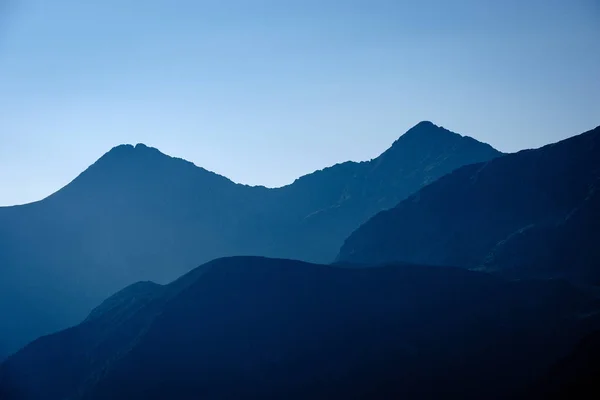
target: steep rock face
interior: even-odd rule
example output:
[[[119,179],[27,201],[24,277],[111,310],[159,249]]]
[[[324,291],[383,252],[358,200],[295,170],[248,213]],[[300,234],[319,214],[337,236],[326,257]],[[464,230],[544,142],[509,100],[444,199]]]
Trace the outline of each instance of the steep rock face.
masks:
[[[573,138],[535,150],[529,150],[461,168],[429,185],[391,209],[380,213],[367,222],[347,239],[337,259],[344,261],[373,263],[393,261],[439,265],[454,265],[505,273],[512,276],[562,276],[588,283],[600,278],[600,253],[596,245],[600,231],[600,127]]]
[[[13,351],[38,336],[79,322],[95,304],[120,288],[139,280],[149,280],[165,283],[209,260],[229,255],[258,255],[326,262],[332,261],[345,238],[364,221],[378,211],[390,207],[425,184],[464,164],[486,160],[500,154],[489,146],[453,133],[429,123],[421,123],[400,138],[389,150],[370,162],[339,164],[303,177],[290,185],[276,189],[240,185],[181,159],[172,158],[144,145],[125,145],[114,148],[62,190],[37,203],[0,209],[0,313],[7,321],[0,331],[0,350]]]
[[[509,398],[564,355],[583,333],[599,325],[593,313],[599,305],[564,281],[508,282],[492,276],[457,268],[404,265],[353,269],[255,257],[235,257],[211,261],[166,286],[143,283],[133,285],[105,300],[83,323],[61,332],[38,339],[0,365],[0,393],[3,399],[110,399],[275,398],[438,398],[442,396],[468,399]]]

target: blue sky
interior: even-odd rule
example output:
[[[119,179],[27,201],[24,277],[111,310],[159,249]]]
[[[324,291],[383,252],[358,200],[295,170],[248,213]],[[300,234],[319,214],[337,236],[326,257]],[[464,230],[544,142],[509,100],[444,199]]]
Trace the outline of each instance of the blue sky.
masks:
[[[539,146],[600,126],[600,2],[596,0],[425,0],[417,1],[389,0],[102,0],[0,0],[0,206],[39,200],[60,188],[116,144],[142,142],[224,175],[237,182],[278,186],[292,182],[296,177],[341,161],[373,159],[400,135],[420,120],[430,120],[451,130],[488,142],[504,152]]]

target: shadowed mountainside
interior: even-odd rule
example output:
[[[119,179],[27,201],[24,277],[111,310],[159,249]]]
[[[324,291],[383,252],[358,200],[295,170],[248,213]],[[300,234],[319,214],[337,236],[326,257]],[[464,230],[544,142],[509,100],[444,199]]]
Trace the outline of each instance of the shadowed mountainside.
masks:
[[[432,398],[495,399],[508,398],[539,377],[548,366],[559,360],[584,333],[598,326],[598,319],[589,311],[598,309],[598,303],[561,280],[510,282],[482,273],[457,268],[402,265],[353,269],[255,257],[235,257],[211,261],[164,287],[147,282],[135,284],[105,300],[81,325],[35,340],[0,366],[0,398],[5,399],[104,399],[275,398]]]
[[[580,135],[539,149],[519,152],[478,164],[463,167],[427,186],[389,210],[379,213],[362,226],[347,239],[340,252],[338,261],[374,263],[397,261],[437,265],[461,266],[499,273],[514,277],[537,276],[559,276],[589,284],[600,283],[600,151],[600,127]]]
[[[235,255],[258,255],[326,262],[332,261],[345,238],[364,221],[379,211],[392,206],[421,187],[460,166],[496,157],[500,154],[489,146],[440,128],[429,122],[423,122],[412,128],[379,157],[369,162],[349,162],[333,166],[298,179],[293,184],[277,189],[243,186],[182,160],[169,157],[152,148],[126,145],[114,148],[62,190],[39,202],[21,206],[0,208],[0,311],[5,322],[0,333],[0,350],[11,351],[40,335],[77,323],[102,299],[134,281],[147,280],[165,283],[203,262],[219,257]]]
[[[556,400],[565,399],[582,400],[600,397],[600,331],[596,331],[586,336],[575,348],[572,353],[562,359],[553,366],[545,376],[536,383],[533,390],[529,391],[523,398]]]

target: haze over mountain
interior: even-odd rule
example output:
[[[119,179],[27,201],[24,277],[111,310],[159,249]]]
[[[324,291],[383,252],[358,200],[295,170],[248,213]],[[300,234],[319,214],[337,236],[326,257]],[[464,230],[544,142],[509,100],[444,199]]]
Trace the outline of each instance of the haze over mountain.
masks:
[[[0,334],[0,351],[12,351],[38,336],[78,322],[100,301],[121,288],[138,280],[150,280],[162,283],[168,282],[202,263],[218,257],[234,255],[259,255],[324,262],[332,261],[345,238],[362,223],[379,211],[393,206],[418,189],[460,166],[491,159],[500,154],[490,146],[448,131],[429,122],[422,122],[403,135],[386,151],[377,158],[368,162],[349,162],[336,165],[299,178],[293,184],[277,189],[244,186],[182,160],[169,157],[143,144],[117,146],[102,157],[67,186],[42,201],[22,206],[0,208],[0,312],[5,321]]]
[[[204,398],[235,399],[427,398],[508,399],[544,374],[546,368],[564,356],[581,335],[599,326],[598,302],[561,280],[508,282],[487,274],[457,268],[402,265],[353,269],[255,257],[237,257],[215,260],[196,269],[165,287],[148,282],[139,282],[110,297],[77,326],[36,340],[0,365],[0,396],[3,400],[116,399],[181,399]]]
[[[509,276],[563,277],[587,284],[600,283],[600,142],[600,127],[580,135],[539,149],[524,151],[458,169],[406,199],[392,209],[379,213],[362,226],[347,239],[339,254],[338,260],[366,263],[400,261],[421,264],[460,266],[499,273]]]
[[[600,397],[600,125],[600,101],[600,0],[423,0],[200,0],[166,1],[0,0],[0,400],[587,400]],[[428,121],[439,121],[472,139]]]
[[[224,245],[208,229],[219,232],[224,242],[264,252],[313,251],[302,238],[339,230],[347,216],[368,214],[376,199],[393,202],[406,181],[422,188],[389,210],[379,212],[346,239],[334,266],[252,256],[228,257],[210,261],[165,286],[145,280],[129,286],[106,299],[76,326],[39,338],[0,364],[0,399],[89,400],[101,399],[280,398],[398,398],[523,399],[583,398],[585,389],[594,389],[597,364],[587,356],[597,352],[597,332],[600,328],[600,252],[596,245],[600,236],[600,127],[558,143],[463,166],[436,180],[430,173],[453,157],[457,141],[478,147],[485,145],[457,136],[430,123],[420,123],[375,160],[368,163],[345,163],[302,178],[288,187],[276,189],[238,185],[184,161],[172,159],[142,145],[117,147],[64,189],[30,208],[49,202],[55,213],[42,212],[50,232],[55,232],[52,218],[72,210],[68,226],[78,226],[74,216],[115,217],[94,225],[111,234],[91,236],[114,254],[128,254],[127,263],[97,272],[96,280],[106,287],[147,273],[170,256],[157,249],[169,248],[178,256],[186,249],[171,222],[208,221],[207,225],[192,225],[185,233],[210,246]],[[41,275],[35,280],[15,267],[10,275],[39,285],[37,293],[57,295],[63,304],[36,297],[60,311],[80,288],[95,288],[83,271],[76,275]],[[65,237],[74,241],[82,232],[65,230],[45,251],[54,255]],[[318,208],[338,197],[334,194],[347,193],[334,207]],[[298,224],[297,216],[319,209],[301,220],[320,224]],[[240,233],[241,227],[254,229],[246,242]],[[14,331],[31,332],[31,326],[13,324]],[[205,183],[206,196],[196,187],[198,179]],[[108,213],[89,204],[107,204]],[[151,244],[149,256],[139,238]],[[421,172],[406,174],[406,164]],[[57,204],[82,204],[62,210]],[[162,277],[178,268],[161,269]],[[233,222],[219,226],[210,219]],[[250,195],[235,197],[243,190]],[[153,234],[161,226],[168,229]]]

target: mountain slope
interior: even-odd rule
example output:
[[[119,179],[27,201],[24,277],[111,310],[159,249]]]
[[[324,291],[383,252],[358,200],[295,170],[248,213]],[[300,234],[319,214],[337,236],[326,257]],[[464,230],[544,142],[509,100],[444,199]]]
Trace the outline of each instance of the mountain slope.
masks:
[[[400,261],[440,265],[456,265],[493,271],[515,276],[537,275],[562,276],[588,283],[600,282],[600,251],[597,245],[600,235],[600,127],[583,134],[536,150],[529,150],[461,168],[424,188],[392,209],[380,213],[363,225],[347,239],[339,254],[339,261],[376,262]]]
[[[389,150],[370,162],[339,164],[303,177],[290,185],[276,189],[240,185],[183,160],[172,158],[144,145],[116,147],[60,191],[37,203],[0,209],[0,313],[6,321],[0,332],[0,350],[12,351],[36,337],[79,322],[95,304],[118,289],[138,280],[168,282],[202,262],[228,255],[259,255],[327,262],[332,261],[345,238],[364,221],[377,212],[393,205],[425,184],[462,165],[489,159],[500,154],[489,146],[453,133],[429,123],[420,123],[396,141]]]
[[[297,230],[284,230],[285,251],[268,255],[319,262],[332,262],[344,239],[364,222],[381,210],[390,208],[420,188],[462,166],[492,159],[501,154],[490,146],[479,142],[469,137],[464,137],[428,122],[421,122],[404,134],[386,151],[377,158],[368,162],[340,164],[306,176],[299,179],[289,186],[279,189],[283,204],[287,208],[286,214],[295,209]],[[307,258],[307,253],[315,255]]]
[[[598,308],[598,304],[563,281],[507,282],[489,275],[456,268],[402,265],[360,269],[347,269],[293,261],[250,257],[236,257],[212,261],[166,286],[138,283],[109,298],[80,325],[34,341],[0,366],[0,392],[2,399],[78,399],[299,398],[389,398],[394,395],[406,398],[505,398],[540,375],[546,367],[560,358],[585,331],[599,325],[597,319],[580,317]]]

